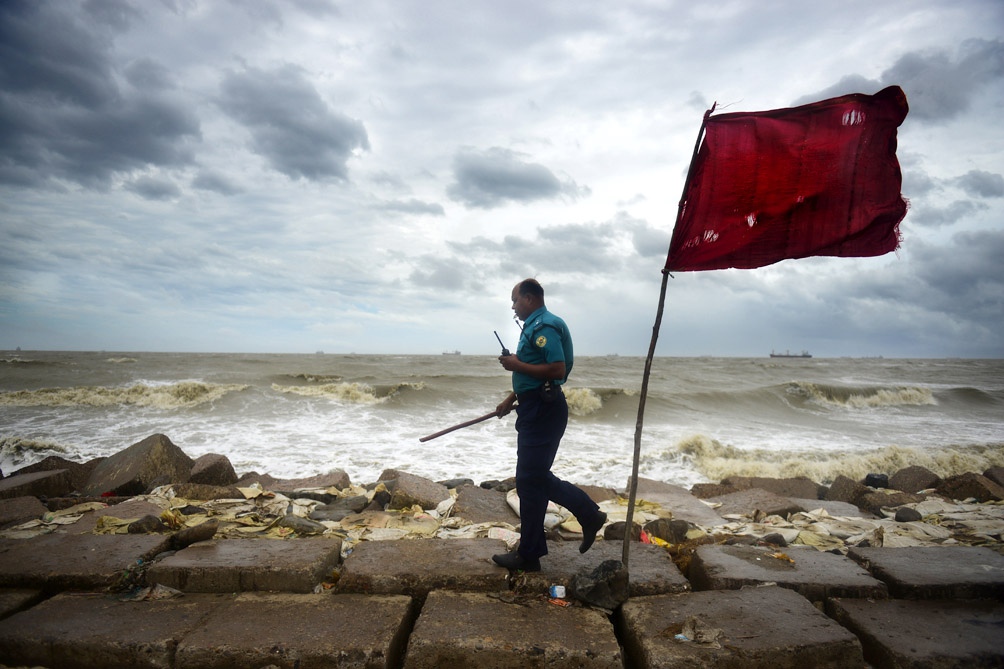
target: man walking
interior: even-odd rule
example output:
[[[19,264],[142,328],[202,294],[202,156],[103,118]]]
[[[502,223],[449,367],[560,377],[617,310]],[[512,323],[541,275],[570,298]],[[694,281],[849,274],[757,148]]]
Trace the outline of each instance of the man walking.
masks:
[[[564,321],[547,310],[544,301],[544,288],[534,279],[524,279],[512,289],[512,309],[524,325],[516,353],[499,357],[500,364],[511,373],[513,390],[495,411],[500,418],[516,408],[517,452],[516,483],[520,504],[521,539],[517,550],[492,556],[494,563],[512,570],[540,571],[540,557],[547,554],[544,522],[548,500],[553,501],[571,511],[582,526],[583,536],[579,549],[582,554],[588,550],[607,517],[583,490],[555,476],[550,470],[568,421],[568,408],[561,386],[568,378],[574,362],[572,339]]]

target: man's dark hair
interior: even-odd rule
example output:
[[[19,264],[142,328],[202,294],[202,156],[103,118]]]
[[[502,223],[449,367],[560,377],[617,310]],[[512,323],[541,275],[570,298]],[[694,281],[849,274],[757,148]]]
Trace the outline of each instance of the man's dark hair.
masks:
[[[532,295],[543,301],[544,295],[544,290],[540,283],[535,279],[529,278],[519,282],[519,295]]]

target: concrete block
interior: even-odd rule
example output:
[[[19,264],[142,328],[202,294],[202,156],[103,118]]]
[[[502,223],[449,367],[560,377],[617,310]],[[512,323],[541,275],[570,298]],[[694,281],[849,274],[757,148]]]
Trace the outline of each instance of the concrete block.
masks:
[[[92,472],[84,491],[84,495],[100,495],[110,492],[119,495],[136,495],[145,493],[155,482],[172,483],[185,483],[189,477],[194,461],[188,456],[166,436],[162,434],[155,434],[99,462]]]
[[[188,483],[216,486],[232,486],[237,482],[238,478],[230,461],[225,455],[212,453],[208,453],[196,458],[193,464]]]
[[[214,608],[224,601],[214,596],[188,597],[157,601],[124,602],[99,594],[85,595],[63,593],[43,602],[27,610],[0,621],[0,656],[6,664],[66,668],[127,667],[135,668],[172,669],[177,644],[185,636],[202,625]]]
[[[73,535],[52,533],[22,540],[0,540],[0,587],[22,587],[43,589],[49,592],[102,589],[114,584],[124,571],[135,566],[140,558],[150,558],[165,548],[169,538],[158,535]]]
[[[214,610],[200,627],[183,638],[178,645],[174,669],[234,669],[271,666],[292,669],[299,667],[363,668],[399,667],[413,619],[412,599],[400,596],[365,596],[361,595],[245,593]]]
[[[800,477],[780,478],[731,476],[722,481],[723,485],[731,486],[737,490],[755,488],[762,489],[782,497],[794,497],[810,499],[819,499],[826,492],[826,488],[806,477]]]
[[[682,519],[706,528],[726,524],[726,521],[707,505],[684,488],[671,484],[639,477],[637,481],[636,499],[643,499],[655,503],[672,512],[674,518]]]
[[[909,493],[914,493],[937,486],[941,479],[927,468],[918,465],[914,465],[899,470],[889,479],[889,486],[894,489]]]
[[[488,539],[417,539],[396,541],[364,541],[355,545],[343,562],[337,588],[339,592],[354,593],[399,594],[423,597],[436,588],[486,592],[496,592],[506,588],[505,579],[508,572],[491,562],[491,555],[507,551],[504,541]]]
[[[0,530],[43,517],[42,516],[49,511],[35,496],[22,496],[4,499],[0,499]]]
[[[44,594],[41,590],[17,588],[0,589],[0,620],[8,617],[16,613],[31,607],[44,599]]]
[[[828,618],[808,601],[793,591],[773,586],[725,591],[712,591],[631,599],[621,607],[619,616],[627,659],[626,666],[654,669],[677,667],[713,667],[717,669],[801,669],[805,667],[838,669],[864,666],[861,645],[853,634]]]
[[[758,511],[768,515],[775,515],[785,518],[790,514],[807,510],[790,499],[759,488],[750,488],[715,497],[707,498],[708,502],[722,505],[714,510],[722,517],[730,514],[743,515],[752,517]]]
[[[1004,667],[1004,634],[999,633],[1004,626],[1004,603],[993,600],[939,601],[833,599],[827,602],[827,614],[860,638],[865,658],[872,667],[946,668],[951,667]]]
[[[506,500],[506,494],[496,490],[486,489],[471,485],[464,485],[457,489],[457,497],[453,508],[452,515],[463,519],[471,523],[496,522],[503,522],[515,526],[519,524],[519,517],[508,504]]]
[[[429,594],[410,637],[404,664],[405,669],[439,669],[443,667],[490,667],[494,669],[522,669],[526,667],[546,667],[550,669],[621,669],[624,665],[612,624],[602,612],[578,606],[559,607],[540,597],[517,603],[509,603],[483,593],[436,591]]]
[[[892,597],[907,599],[956,599],[994,597],[1004,598],[1004,556],[989,548],[978,546],[920,546],[896,548],[855,547],[848,550],[848,556],[869,570],[873,576],[885,582]]]
[[[298,593],[311,593],[319,583],[334,580],[333,572],[340,560],[341,540],[337,538],[317,537],[282,540],[268,539],[217,539],[195,543],[180,551],[153,564],[147,572],[147,579],[151,584],[158,583],[186,592],[221,592],[280,591]]]
[[[731,545],[706,545],[696,549],[689,570],[690,582],[695,590],[719,590],[738,589],[744,586],[773,583],[794,590],[811,601],[821,601],[833,596],[884,598],[888,596],[886,585],[872,576],[854,561],[846,557],[813,549],[790,546],[782,552],[792,560],[770,556],[777,553],[772,549],[753,546]]]
[[[36,497],[60,497],[73,492],[73,486],[69,471],[65,469],[57,469],[9,476],[0,480],[0,499],[6,499],[29,496]]]
[[[450,497],[449,489],[444,486],[429,479],[393,469],[387,469],[380,476],[380,481],[395,481],[394,485],[388,487],[391,492],[391,498],[388,508],[393,509],[406,509],[416,505],[424,509],[434,509],[440,503]]]

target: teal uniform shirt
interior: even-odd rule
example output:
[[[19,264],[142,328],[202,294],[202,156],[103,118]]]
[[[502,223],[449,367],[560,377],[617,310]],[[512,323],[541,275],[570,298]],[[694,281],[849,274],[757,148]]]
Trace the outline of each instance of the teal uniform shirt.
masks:
[[[526,319],[516,352],[519,360],[532,364],[543,364],[564,361],[566,374],[564,379],[555,380],[556,385],[562,385],[570,373],[574,362],[572,338],[565,323],[561,318],[548,311],[546,307],[541,307],[535,311]],[[518,395],[534,390],[543,385],[542,380],[517,372],[513,372],[512,382],[514,392]]]

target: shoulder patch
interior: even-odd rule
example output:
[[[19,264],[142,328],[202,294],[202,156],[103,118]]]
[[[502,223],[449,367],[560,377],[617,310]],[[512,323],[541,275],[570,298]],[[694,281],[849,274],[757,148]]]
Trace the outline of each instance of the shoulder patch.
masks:
[[[535,339],[535,343],[538,348],[543,348],[547,343],[547,339],[544,335],[540,335]]]

